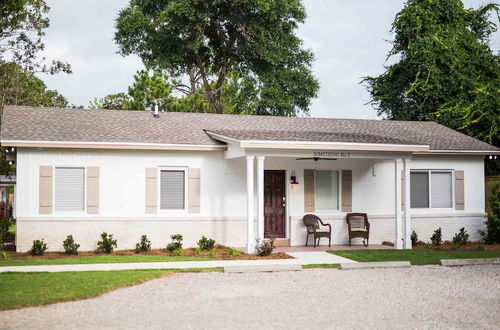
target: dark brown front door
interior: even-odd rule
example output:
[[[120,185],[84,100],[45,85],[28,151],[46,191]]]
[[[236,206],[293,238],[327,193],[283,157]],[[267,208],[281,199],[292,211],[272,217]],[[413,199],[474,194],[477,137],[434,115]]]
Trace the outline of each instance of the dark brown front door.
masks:
[[[286,182],[284,170],[265,170],[264,175],[264,237],[268,238],[272,236],[278,238],[286,238],[285,227],[286,204],[285,195],[285,186]]]

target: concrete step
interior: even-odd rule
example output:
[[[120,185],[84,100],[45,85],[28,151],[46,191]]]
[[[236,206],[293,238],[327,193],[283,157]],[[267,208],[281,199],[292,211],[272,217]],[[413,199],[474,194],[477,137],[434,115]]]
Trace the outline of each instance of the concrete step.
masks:
[[[390,262],[370,262],[348,263],[341,263],[339,267],[339,269],[344,270],[365,269],[388,268],[410,268],[411,266],[410,262],[408,261],[392,261]]]
[[[267,272],[290,271],[298,271],[302,270],[302,265],[299,263],[292,263],[294,264],[288,263],[290,264],[279,264],[257,265],[244,265],[226,266],[223,268],[225,273],[239,273],[260,272]]]
[[[290,246],[290,241],[289,239],[281,238],[277,238],[276,240],[275,238],[274,245],[276,247],[286,247]]]
[[[476,258],[474,259],[444,259],[440,261],[441,266],[451,267],[456,266],[466,266],[475,265],[496,264],[500,264],[500,258]]]

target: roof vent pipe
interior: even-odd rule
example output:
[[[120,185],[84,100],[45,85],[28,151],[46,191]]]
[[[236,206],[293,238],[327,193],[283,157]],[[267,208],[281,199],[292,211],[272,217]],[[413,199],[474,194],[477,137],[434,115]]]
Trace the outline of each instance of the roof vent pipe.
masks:
[[[159,105],[155,104],[154,109],[154,116],[155,118],[159,118],[158,106]]]

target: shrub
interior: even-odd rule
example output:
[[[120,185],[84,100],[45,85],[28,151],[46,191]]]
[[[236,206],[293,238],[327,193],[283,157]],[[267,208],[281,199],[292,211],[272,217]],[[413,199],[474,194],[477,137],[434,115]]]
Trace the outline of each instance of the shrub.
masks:
[[[474,244],[474,249],[480,251],[484,251],[485,249],[485,245],[483,243],[479,242],[478,242]]]
[[[442,243],[442,233],[441,228],[437,228],[439,229],[436,229],[430,239],[431,239],[432,245],[437,246],[441,245]]]
[[[452,240],[453,244],[460,246],[466,245],[468,241],[469,235],[463,226],[459,231],[460,232],[456,233]]]
[[[0,216],[0,250],[3,249],[3,245],[6,237],[8,233],[8,230],[12,222],[10,218],[6,216]]]
[[[170,252],[174,253],[175,254],[181,254],[177,252],[180,251],[181,253],[182,248],[182,244],[183,236],[179,234],[175,234],[170,236],[172,240],[172,242],[167,245],[166,249]]]
[[[491,244],[500,243],[500,185],[497,181],[490,184],[491,196],[489,200],[490,207],[490,211],[488,213],[487,219],[485,223],[486,227],[484,230],[480,230],[479,233],[482,237],[482,241],[487,244]]]
[[[274,248],[274,238],[269,239],[271,240],[265,240],[257,244],[256,247],[257,254],[260,256],[267,256],[271,254]]]
[[[214,248],[215,244],[215,240],[206,238],[205,236],[201,236],[203,237],[197,242],[198,246],[201,250],[211,250]]]
[[[3,259],[10,259],[10,256],[8,252],[0,250],[0,255],[2,258]]]
[[[202,251],[200,247],[196,247],[195,249],[194,247],[194,254],[197,255],[201,254],[201,250]]]
[[[78,255],[78,248],[81,246],[75,242],[73,237],[72,235],[68,235],[66,239],[63,242],[63,247],[65,251],[66,254]]]
[[[410,237],[411,239],[412,245],[417,245],[418,241],[418,235],[415,230],[413,230]]]
[[[29,255],[34,256],[40,256],[44,255],[44,253],[48,248],[46,242],[45,244],[43,239],[41,240],[34,240],[33,243],[32,247],[28,252]]]
[[[241,256],[241,252],[235,249],[236,248],[228,247],[225,252],[225,254],[233,257],[237,257]]]
[[[432,247],[432,244],[428,242],[426,243],[424,243],[424,248],[429,249],[433,248]]]
[[[147,252],[151,250],[151,243],[148,239],[146,235],[142,235],[141,238],[140,242],[136,244],[135,253]]]
[[[97,244],[97,249],[99,252],[110,253],[113,251],[113,248],[117,248],[117,241],[118,240],[114,239],[112,234],[108,234],[104,231],[101,235],[101,239]]]

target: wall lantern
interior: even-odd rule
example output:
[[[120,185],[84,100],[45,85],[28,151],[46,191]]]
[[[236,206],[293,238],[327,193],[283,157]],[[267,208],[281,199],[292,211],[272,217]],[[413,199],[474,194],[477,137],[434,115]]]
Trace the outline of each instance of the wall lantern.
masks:
[[[295,172],[292,172],[291,177],[290,175],[290,179],[291,183],[290,181],[291,189],[292,189],[299,184],[297,181],[295,174]]]

